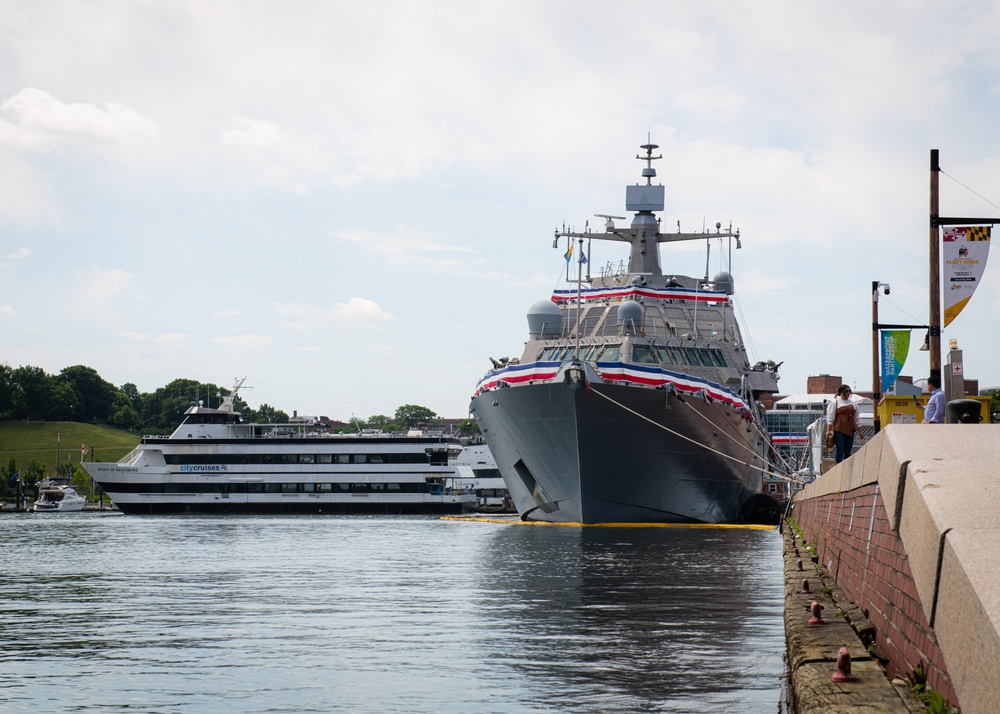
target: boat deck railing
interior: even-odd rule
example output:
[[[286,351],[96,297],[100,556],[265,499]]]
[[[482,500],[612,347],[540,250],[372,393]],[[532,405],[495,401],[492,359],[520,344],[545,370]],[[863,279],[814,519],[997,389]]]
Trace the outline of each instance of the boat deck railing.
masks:
[[[117,462],[122,466],[131,466],[138,460],[142,452],[141,448],[138,446]]]

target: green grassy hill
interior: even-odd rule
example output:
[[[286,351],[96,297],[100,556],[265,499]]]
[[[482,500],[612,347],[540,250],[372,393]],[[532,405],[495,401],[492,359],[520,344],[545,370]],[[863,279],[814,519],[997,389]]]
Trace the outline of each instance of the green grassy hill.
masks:
[[[36,460],[45,463],[47,476],[54,476],[57,459],[64,465],[69,458],[77,466],[81,461],[81,445],[86,445],[88,451],[85,460],[116,461],[131,451],[140,441],[139,435],[106,427],[74,422],[0,422],[0,464],[7,465],[12,457],[16,459],[17,467],[23,471],[31,461]]]

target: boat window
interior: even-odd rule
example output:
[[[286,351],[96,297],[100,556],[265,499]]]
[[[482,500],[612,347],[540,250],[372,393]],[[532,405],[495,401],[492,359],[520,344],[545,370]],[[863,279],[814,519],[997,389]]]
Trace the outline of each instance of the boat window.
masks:
[[[350,455],[344,454],[338,454],[336,458],[337,458],[337,463],[345,464],[350,462]]]
[[[302,486],[302,491],[307,493],[311,493],[315,492],[315,483],[303,483]]]
[[[589,345],[582,348],[582,359],[585,361],[593,361],[594,357],[596,354],[600,346],[598,345]]]
[[[291,484],[286,483],[281,485],[281,493],[295,493],[299,491],[300,484],[291,483]]]
[[[658,364],[658,360],[651,346],[647,345],[634,345],[633,348],[632,359],[633,363],[642,364]]]
[[[722,367],[726,366],[725,358],[719,350],[714,349],[709,352],[716,366]]]
[[[597,356],[597,361],[620,361],[620,345],[606,345]]]
[[[282,484],[278,483],[264,483],[264,489],[265,493],[280,493]]]
[[[698,350],[698,353],[701,360],[702,365],[707,366],[713,366],[713,362],[709,354],[709,350],[703,348]]]
[[[314,455],[310,454],[301,454],[299,457],[299,463],[303,463],[308,464],[314,463]]]
[[[684,352],[686,359],[688,365],[699,366],[700,364],[696,351],[692,348],[684,348]]]
[[[607,316],[602,324],[601,331],[600,329],[601,334],[609,336],[617,334],[618,330],[617,317],[618,305],[616,304],[610,307],[607,312]]]
[[[600,310],[590,310],[583,319],[580,325],[579,334],[582,336],[590,335],[594,330],[601,317],[602,311]]]
[[[332,454],[317,454],[316,459],[317,463],[328,464],[332,463]]]
[[[329,483],[322,483],[317,485],[317,490],[320,492],[331,492],[333,486]]]
[[[294,454],[281,454],[281,463],[286,464],[293,464],[298,462],[298,457]]]
[[[660,363],[665,365],[669,365],[673,364],[669,349],[665,347],[657,347],[656,352],[657,356]]]
[[[358,463],[366,463],[367,459],[367,455],[363,454],[355,454],[352,458],[352,462],[357,464]]]
[[[540,361],[551,361],[554,359],[553,355],[558,348],[554,347],[550,347],[543,350],[540,357]]]

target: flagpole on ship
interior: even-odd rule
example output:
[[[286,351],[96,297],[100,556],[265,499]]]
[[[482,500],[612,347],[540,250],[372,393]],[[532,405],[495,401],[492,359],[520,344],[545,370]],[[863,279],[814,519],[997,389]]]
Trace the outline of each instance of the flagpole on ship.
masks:
[[[582,268],[583,264],[586,259],[583,250],[583,237],[578,238],[580,254],[578,260],[578,278],[577,280],[578,286],[576,320],[576,326],[575,359],[579,361],[580,357],[580,336],[582,308]]]

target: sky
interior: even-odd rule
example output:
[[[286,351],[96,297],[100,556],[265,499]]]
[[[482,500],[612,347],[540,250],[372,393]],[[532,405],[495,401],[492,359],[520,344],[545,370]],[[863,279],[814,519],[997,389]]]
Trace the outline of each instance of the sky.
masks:
[[[872,280],[891,284],[879,303],[880,323],[928,324],[929,154],[940,150],[940,214],[1000,218],[1000,7],[991,2],[666,2],[520,1],[475,5],[451,1],[283,2],[268,0],[6,0],[0,7],[0,362],[58,373],[68,366],[89,365],[107,381],[151,392],[178,378],[229,386],[244,376],[247,403],[338,419],[393,414],[401,404],[419,404],[451,419],[468,417],[469,398],[494,357],[520,356],[527,334],[526,311],[562,284],[563,252],[552,248],[553,231],[564,224],[582,230],[596,213],[624,215],[625,185],[640,181],[639,144],[660,145],[657,180],[667,188],[663,224],[691,231],[720,222],[740,229],[743,247],[732,255],[737,307],[753,360],[781,361],[781,394],[804,393],[808,375],[837,374],[858,390],[872,389]],[[966,377],[1000,387],[1000,256],[993,257],[970,304],[942,335],[963,349]],[[706,248],[694,244],[662,250],[664,273],[704,274]],[[930,367],[919,330],[902,373],[925,378]],[[627,246],[595,241],[591,266],[627,259]]]

